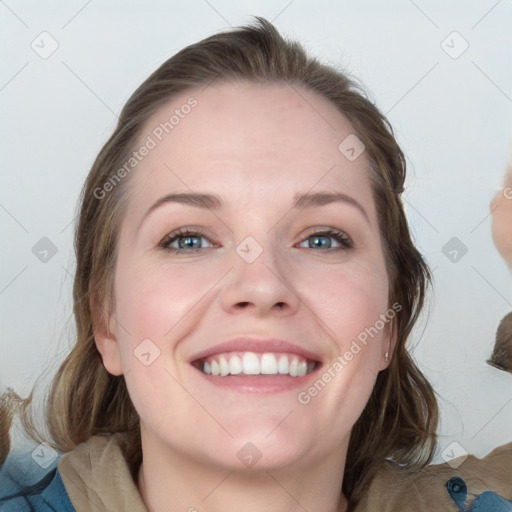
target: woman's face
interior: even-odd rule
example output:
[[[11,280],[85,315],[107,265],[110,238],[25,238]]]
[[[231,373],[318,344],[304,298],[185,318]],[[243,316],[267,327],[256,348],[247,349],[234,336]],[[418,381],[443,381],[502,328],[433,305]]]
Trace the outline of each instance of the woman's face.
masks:
[[[498,250],[508,266],[512,269],[512,169],[508,169],[503,188],[497,194],[492,201],[490,206],[492,214],[492,233],[494,242]]]
[[[250,83],[223,83],[188,91],[172,100],[149,119],[137,145],[149,147],[127,179],[128,207],[120,228],[115,276],[115,309],[109,325],[111,334],[98,327],[95,336],[106,367],[113,374],[124,374],[131,398],[140,416],[143,438],[164,450],[203,462],[233,469],[257,462],[259,468],[275,468],[329,458],[341,464],[350,431],[370,396],[378,372],[387,366],[384,355],[389,349],[390,319],[398,313],[388,306],[388,279],[368,174],[368,160],[355,139],[350,123],[326,100],[311,92],[284,85],[258,85]],[[178,229],[192,231],[188,234],[172,235]],[[218,204],[202,195],[216,196]]]

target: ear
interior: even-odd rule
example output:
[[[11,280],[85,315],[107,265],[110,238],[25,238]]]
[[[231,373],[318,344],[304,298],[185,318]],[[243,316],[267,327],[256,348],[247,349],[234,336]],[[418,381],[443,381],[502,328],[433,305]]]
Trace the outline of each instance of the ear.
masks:
[[[91,299],[91,308],[93,319],[93,328],[95,344],[102,357],[103,364],[107,371],[113,375],[118,376],[123,373],[121,364],[121,360],[119,346],[117,339],[117,331],[113,314],[109,313],[104,304],[95,297]]]
[[[379,367],[379,371],[383,370],[389,367],[394,356],[394,352],[397,341],[396,323],[392,320],[388,325],[387,323],[385,330],[381,343],[381,354]]]

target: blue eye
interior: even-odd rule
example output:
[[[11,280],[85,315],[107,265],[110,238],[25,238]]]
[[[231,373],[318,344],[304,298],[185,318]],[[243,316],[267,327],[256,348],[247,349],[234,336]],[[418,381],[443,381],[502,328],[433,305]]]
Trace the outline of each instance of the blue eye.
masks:
[[[201,239],[208,240],[202,233],[186,229],[179,229],[167,235],[162,241],[160,245],[164,248],[174,252],[184,252],[182,251],[191,252],[188,250],[197,251],[207,247],[201,247]],[[170,245],[176,241],[178,242],[178,247],[172,246],[172,245]]]
[[[306,248],[312,248],[319,247],[328,250],[339,250],[348,249],[353,247],[353,243],[349,236],[342,232],[328,229],[329,230],[320,231],[310,234],[305,241],[313,245]],[[332,242],[328,239],[333,239],[340,245],[337,247],[332,247]]]
[[[206,247],[202,246],[201,239],[209,240],[202,232],[191,230],[187,228],[181,228],[168,234],[159,244],[163,249],[176,253],[190,252],[194,252],[213,247],[213,243]],[[326,228],[325,230],[314,232],[308,235],[302,244],[309,243],[307,249],[312,249],[319,248],[325,251],[331,251],[346,250],[353,247],[353,243],[349,236],[343,232]],[[333,247],[331,239],[335,240],[338,245]],[[177,242],[177,246],[173,245]]]

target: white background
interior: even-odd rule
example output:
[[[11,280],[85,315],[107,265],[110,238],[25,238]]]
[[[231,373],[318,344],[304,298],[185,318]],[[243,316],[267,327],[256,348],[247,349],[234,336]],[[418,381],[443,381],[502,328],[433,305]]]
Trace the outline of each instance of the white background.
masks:
[[[512,137],[512,4],[511,0],[411,1],[239,1],[216,0],[166,1],[24,1],[4,0],[0,2],[1,63],[0,80],[2,178],[0,216],[3,251],[0,281],[0,311],[2,323],[0,362],[0,388],[11,387],[25,395],[40,375],[43,381],[51,376],[73,342],[73,328],[71,291],[74,262],[72,247],[73,222],[79,190],[94,158],[116,124],[116,115],[137,86],[166,59],[183,47],[223,29],[249,23],[253,14],[267,17],[283,33],[302,42],[311,53],[358,76],[382,111],[387,113],[408,160],[407,211],[416,242],[434,271],[434,293],[413,339],[415,357],[439,393],[442,412],[439,453],[455,440],[467,451],[482,457],[496,446],[512,441],[512,376],[485,364],[492,351],[495,331],[501,317],[512,309],[512,277],[491,243],[489,203],[502,179]],[[467,247],[468,253],[455,264],[444,255],[441,248],[454,236]],[[41,237],[48,237],[59,251],[44,264],[31,251]],[[30,46],[40,43],[43,30],[59,43],[56,51],[44,60]],[[470,46],[456,59],[443,51],[442,42],[458,54],[465,43],[450,33],[456,30]]]

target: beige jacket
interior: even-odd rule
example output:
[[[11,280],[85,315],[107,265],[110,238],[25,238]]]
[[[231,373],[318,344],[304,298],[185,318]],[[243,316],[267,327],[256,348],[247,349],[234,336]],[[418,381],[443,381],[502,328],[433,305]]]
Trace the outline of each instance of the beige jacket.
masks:
[[[450,461],[454,468],[447,463],[428,466],[417,474],[405,475],[389,463],[382,469],[372,481],[368,490],[354,512],[428,512],[432,511],[441,512],[459,511],[447,490],[446,483],[453,477],[461,477],[465,482],[468,488],[468,498],[465,505],[471,504],[475,497],[486,491],[493,491],[507,500],[512,501],[512,442],[495,449],[485,457],[480,459],[470,455],[456,469],[457,459]]]
[[[496,449],[481,460],[470,455],[456,470],[446,464],[429,466],[419,473],[412,475],[404,474],[389,463],[374,478],[363,498],[356,508],[355,512],[458,512],[457,507],[447,492],[446,483],[452,476],[461,476],[468,486],[469,501],[482,492],[491,490],[508,500],[512,501],[512,442]],[[110,436],[96,436],[63,456],[58,465],[59,471],[70,499],[77,512],[91,511],[102,512],[148,512],[132,478],[119,444],[119,434]]]

